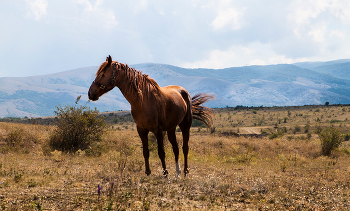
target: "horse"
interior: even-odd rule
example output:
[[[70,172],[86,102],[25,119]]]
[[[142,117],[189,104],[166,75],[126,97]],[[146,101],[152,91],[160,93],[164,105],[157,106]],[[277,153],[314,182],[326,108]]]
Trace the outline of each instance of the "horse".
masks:
[[[172,146],[175,157],[176,171],[176,177],[181,174],[179,159],[179,148],[176,139],[176,128],[178,125],[181,130],[183,138],[184,172],[185,177],[189,173],[188,164],[188,160],[190,128],[194,119],[201,121],[208,127],[213,126],[211,109],[201,105],[204,103],[215,98],[211,95],[202,93],[198,94],[191,98],[187,90],[179,86],[174,85],[161,87],[151,78],[147,75],[125,64],[113,61],[110,55],[105,59],[107,60],[100,65],[88,92],[89,100],[96,101],[104,94],[116,87],[118,87],[123,95],[131,106],[131,113],[136,124],[137,130],[142,142],[144,161],[145,159],[145,173],[150,176],[151,172],[149,162],[148,134],[151,132],[156,136],[158,147],[158,154],[162,164],[163,171],[163,175],[167,177],[168,173],[166,166],[163,139],[163,131],[167,131],[168,139]]]

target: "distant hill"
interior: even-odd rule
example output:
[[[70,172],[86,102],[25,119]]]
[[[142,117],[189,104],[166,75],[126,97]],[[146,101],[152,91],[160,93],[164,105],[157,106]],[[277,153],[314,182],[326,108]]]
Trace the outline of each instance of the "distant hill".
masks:
[[[131,65],[157,81],[160,86],[173,85],[180,85],[187,89],[191,95],[201,92],[216,94],[216,100],[208,103],[207,106],[214,107],[221,107],[242,105],[247,106],[283,106],[302,105],[323,104],[327,102],[334,104],[350,104],[350,60],[337,60],[335,61],[325,62],[286,64],[259,66],[249,66],[220,69],[189,69],[168,65],[147,63],[143,64]],[[87,92],[97,70],[97,66],[77,69],[48,75],[27,77],[0,77],[0,117],[22,117],[53,116],[57,105],[73,104],[77,96],[82,95],[81,103],[86,103],[88,99]],[[95,102],[89,102],[88,105],[102,111],[130,110],[130,106],[118,89],[115,88]]]
[[[341,59],[343,60],[338,60],[326,62],[319,62],[309,63],[311,62],[297,63],[293,65],[295,65],[302,68],[313,70],[320,73],[343,79],[350,80],[350,59]]]

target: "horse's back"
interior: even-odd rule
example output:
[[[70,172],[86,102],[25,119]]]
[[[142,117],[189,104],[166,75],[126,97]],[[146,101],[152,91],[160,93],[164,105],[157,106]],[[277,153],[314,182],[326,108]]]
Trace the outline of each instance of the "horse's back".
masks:
[[[187,108],[187,105],[191,102],[191,98],[187,90],[180,86],[174,85],[169,85],[171,86],[166,86],[161,88],[165,96],[168,96],[166,97],[171,99],[169,100],[179,101],[178,104],[182,104],[179,102],[183,102]]]

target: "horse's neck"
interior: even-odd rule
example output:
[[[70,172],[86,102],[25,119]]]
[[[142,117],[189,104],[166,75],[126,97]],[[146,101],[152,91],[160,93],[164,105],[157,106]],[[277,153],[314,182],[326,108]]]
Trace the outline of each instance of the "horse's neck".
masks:
[[[126,78],[128,77],[122,77],[122,78],[118,83],[117,81],[117,86],[123,95],[126,99],[131,105],[133,107],[140,105],[142,100],[140,93],[138,93],[134,87],[129,87],[132,86],[133,86],[129,79]]]

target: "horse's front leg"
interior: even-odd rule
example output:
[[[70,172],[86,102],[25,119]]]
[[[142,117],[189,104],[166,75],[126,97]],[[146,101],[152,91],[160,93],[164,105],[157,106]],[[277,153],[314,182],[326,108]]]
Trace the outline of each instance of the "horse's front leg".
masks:
[[[143,148],[143,154],[145,162],[145,173],[148,175],[152,174],[151,173],[150,167],[149,164],[149,156],[148,139],[148,135],[149,131],[147,130],[142,129],[138,127],[137,126],[137,130],[142,142]]]
[[[156,134],[157,141],[158,145],[158,154],[162,164],[163,170],[163,175],[166,176],[168,175],[168,172],[166,168],[165,157],[164,145],[163,140],[164,136],[163,138],[163,131],[159,129],[158,130]]]

